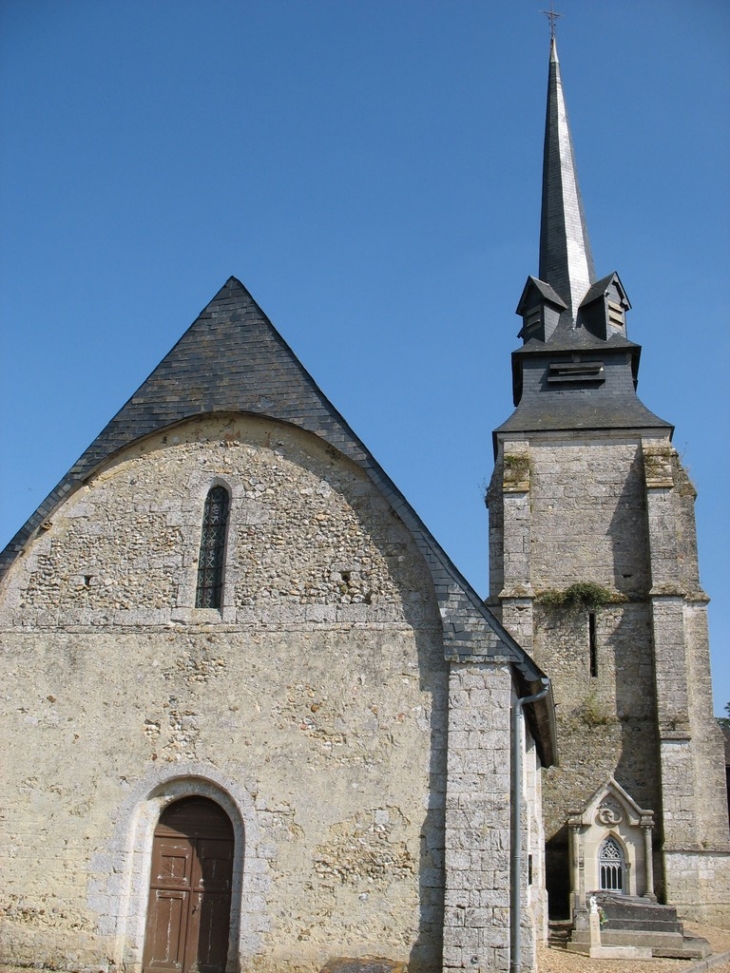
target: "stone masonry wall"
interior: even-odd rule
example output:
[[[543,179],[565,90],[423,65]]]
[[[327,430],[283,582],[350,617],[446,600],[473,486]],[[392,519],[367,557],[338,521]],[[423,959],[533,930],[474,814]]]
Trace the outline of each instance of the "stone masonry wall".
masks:
[[[359,471],[313,437],[294,438],[292,428],[269,422],[248,423],[232,418],[219,420],[212,429],[202,419],[138,444],[104,469],[55,513],[53,526],[37,540],[16,571],[6,595],[11,625],[53,628],[62,612],[64,623],[91,626],[152,624],[203,619],[193,610],[202,506],[210,486],[221,482],[231,493],[230,531],[227,549],[224,620],[245,623],[266,611],[268,620],[286,620],[293,605],[311,621],[350,619],[379,617],[402,616],[404,597],[410,614],[423,614],[423,563],[406,557],[407,534]],[[162,462],[147,461],[155,453]]]
[[[531,580],[536,591],[565,588],[579,578],[590,580],[630,597],[645,598],[651,583],[648,553],[648,541],[640,446],[638,442],[578,442],[532,443],[530,451],[531,469],[531,498],[534,538],[532,551]]]
[[[613,774],[639,804],[658,810],[660,802],[657,762],[650,609],[647,598],[650,585],[647,529],[639,442],[592,442],[571,438],[565,441],[505,442],[490,488],[490,529],[503,537],[502,563],[495,574],[503,580],[502,591],[492,590],[491,598],[501,600],[503,622],[551,678],[557,711],[560,765],[545,772],[543,791],[546,838],[551,840],[562,828],[569,812],[580,809],[596,788]],[[590,582],[601,587],[613,601],[594,610],[597,675],[591,675],[588,611],[557,608],[544,599],[547,594],[563,591],[576,582]],[[500,549],[496,535],[492,542],[496,553]]]
[[[130,448],[71,496],[11,570],[0,596],[3,729],[0,930],[0,960],[54,965],[139,968],[144,929],[151,835],[157,813],[171,793],[218,794],[239,828],[240,877],[234,909],[234,944],[243,969],[316,971],[333,954],[383,953],[409,962],[412,971],[438,970],[441,960],[447,709],[447,676],[440,620],[427,569],[404,527],[359,469],[306,433],[265,420],[225,417],[191,422]],[[222,612],[193,608],[203,502],[209,487],[225,483],[232,497]]]
[[[712,716],[705,596],[699,585],[692,485],[667,439],[587,439],[577,435],[503,442],[489,490],[491,570],[490,605],[500,606],[502,621],[551,678],[557,707],[559,766],[546,771],[543,790],[546,838],[562,842],[562,827],[569,811],[579,811],[593,791],[613,775],[639,805],[656,812],[655,843],[665,849],[655,868],[656,892],[665,892],[685,913],[703,917],[729,915],[730,879],[721,745]],[[597,587],[598,604],[560,607],[560,595],[573,585],[587,582]]]
[[[447,880],[444,925],[443,971],[467,969],[482,973],[508,970],[509,964],[510,749],[510,709],[512,681],[509,667],[475,659],[452,664],[449,689],[449,723],[446,866]]]
[[[708,600],[700,585],[694,515],[695,491],[673,448],[667,443],[648,440],[643,443],[652,579],[651,597],[660,744],[661,750],[664,854],[667,895],[683,915],[708,920],[730,920],[730,835],[728,831],[727,795],[724,783],[724,745],[713,715],[706,605]]]

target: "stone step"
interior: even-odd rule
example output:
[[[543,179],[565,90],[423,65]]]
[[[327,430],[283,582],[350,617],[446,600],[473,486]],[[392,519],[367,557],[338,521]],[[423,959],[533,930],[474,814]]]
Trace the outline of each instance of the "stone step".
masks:
[[[596,896],[597,902],[609,919],[632,919],[679,925],[675,907],[664,905],[639,897],[619,896],[603,893]]]
[[[629,927],[610,928],[605,924],[600,931],[600,947],[649,949],[654,957],[689,959],[702,959],[711,953],[711,947],[706,940],[693,937],[686,937],[679,931],[667,931],[637,928],[636,923]],[[567,948],[573,951],[586,953],[592,948],[590,933],[588,927],[574,930]]]
[[[618,917],[608,915],[604,924],[601,930],[622,929],[650,930],[662,932],[682,934],[682,926],[677,920],[673,921],[652,920],[642,917],[638,918]]]

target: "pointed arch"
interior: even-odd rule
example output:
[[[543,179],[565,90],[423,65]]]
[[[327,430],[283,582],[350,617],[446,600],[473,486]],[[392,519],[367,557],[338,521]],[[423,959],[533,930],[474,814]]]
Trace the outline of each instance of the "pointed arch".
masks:
[[[625,854],[620,842],[614,834],[609,834],[600,845],[599,852],[599,881],[601,890],[623,894],[625,886],[626,866]]]

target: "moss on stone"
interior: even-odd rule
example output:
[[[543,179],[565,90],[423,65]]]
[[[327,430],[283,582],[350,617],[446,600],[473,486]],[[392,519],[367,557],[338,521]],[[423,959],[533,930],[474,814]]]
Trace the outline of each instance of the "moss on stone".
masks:
[[[563,590],[553,589],[548,589],[539,593],[536,598],[536,602],[542,607],[548,610],[563,611],[574,613],[587,610],[595,610],[600,607],[622,603],[628,600],[626,596],[618,592],[610,590],[592,582],[577,582]]]

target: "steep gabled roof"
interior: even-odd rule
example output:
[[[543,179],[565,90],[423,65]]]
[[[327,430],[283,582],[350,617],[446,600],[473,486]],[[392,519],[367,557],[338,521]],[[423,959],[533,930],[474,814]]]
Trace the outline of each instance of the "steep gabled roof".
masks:
[[[287,422],[315,434],[360,466],[410,531],[431,572],[442,619],[446,657],[456,660],[473,657],[506,656],[513,664],[521,685],[532,694],[543,686],[544,674],[494,617],[440,547],[408,502],[323,393],[240,281],[231,277],[164,359],[92,443],[0,555],[0,576],[5,573],[56,506],[88,479],[104,463],[133,442],[196,415],[224,412],[249,413]],[[551,695],[536,704],[531,718],[543,761],[549,765],[556,757]]]
[[[528,278],[517,306],[516,313],[519,315],[523,314],[530,304],[535,293],[562,310],[567,308],[566,304],[550,285],[540,279],[530,275]]]
[[[622,283],[617,273],[613,272],[593,283],[586,293],[580,305],[585,306],[598,299],[604,296],[604,295],[612,283],[616,286],[624,302],[627,310],[632,307]]]

